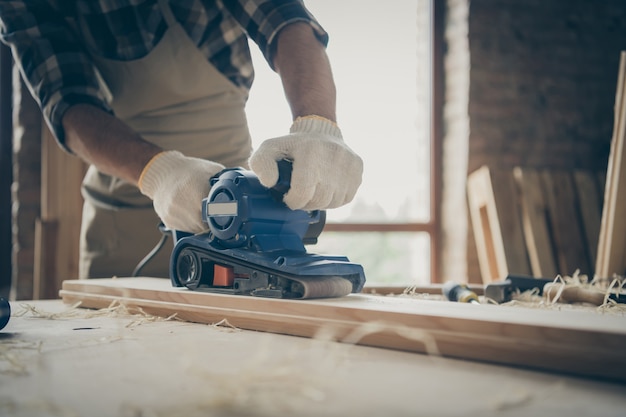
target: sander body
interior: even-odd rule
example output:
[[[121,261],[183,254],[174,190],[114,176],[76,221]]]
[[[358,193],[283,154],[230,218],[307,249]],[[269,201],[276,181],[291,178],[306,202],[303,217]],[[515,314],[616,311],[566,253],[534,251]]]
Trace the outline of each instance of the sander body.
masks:
[[[170,262],[170,274],[172,285],[198,291],[277,298],[319,298],[338,297],[361,291],[365,282],[365,276],[362,266],[351,262],[344,256],[314,254],[306,251],[305,245],[316,243],[325,223],[325,211],[290,210],[282,201],[283,195],[288,191],[291,177],[291,162],[284,160],[279,162],[279,180],[275,187],[269,189],[263,186],[253,172],[242,168],[227,169],[210,179],[211,189],[207,198],[202,200],[202,219],[208,226],[208,232],[193,235],[177,231],[173,232],[175,243]]]

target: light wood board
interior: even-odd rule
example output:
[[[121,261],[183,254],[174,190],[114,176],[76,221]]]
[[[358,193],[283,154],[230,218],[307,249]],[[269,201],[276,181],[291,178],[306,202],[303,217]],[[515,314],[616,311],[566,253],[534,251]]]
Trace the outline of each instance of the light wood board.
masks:
[[[560,274],[572,276],[579,269],[581,273],[593,275],[585,250],[586,244],[582,233],[581,222],[577,214],[578,208],[571,173],[562,171],[549,171],[543,170],[541,175],[545,189],[545,197],[547,204],[555,250],[557,267]]]
[[[35,246],[33,299],[55,299],[64,278],[78,278],[79,244],[83,200],[80,189],[87,166],[84,162],[62,150],[57,144],[51,132],[42,121],[42,166],[41,189],[41,214],[35,226]]]
[[[554,254],[554,250],[550,234],[550,228],[547,213],[545,194],[539,171],[517,167],[513,170],[521,195],[522,221],[526,245],[533,276],[538,277],[556,277],[558,270]]]
[[[469,211],[476,242],[482,279],[485,284],[505,279],[508,274],[531,275],[531,268],[525,250],[524,236],[517,202],[515,185],[512,172],[496,170],[483,166],[468,176],[467,185],[467,192]]]
[[[246,329],[308,337],[314,337],[319,334],[332,335],[335,340],[371,346],[489,362],[626,382],[626,358],[623,354],[626,344],[626,317],[585,311],[556,311],[489,305],[474,305],[396,297],[356,294],[336,299],[306,300],[280,300],[197,292],[171,287],[169,280],[154,278],[118,278],[114,279],[70,280],[64,282],[60,295],[65,303],[81,302],[83,307],[104,308],[117,300],[130,307],[140,307],[148,313],[160,316],[169,316],[175,313],[182,320],[204,323],[213,323],[226,319],[234,326]]]
[[[607,169],[604,199],[596,264],[596,275],[602,278],[609,278],[616,274],[622,276],[626,275],[626,218],[624,214],[626,210],[626,51],[622,51],[621,55],[614,111],[615,115],[614,122],[614,128]]]

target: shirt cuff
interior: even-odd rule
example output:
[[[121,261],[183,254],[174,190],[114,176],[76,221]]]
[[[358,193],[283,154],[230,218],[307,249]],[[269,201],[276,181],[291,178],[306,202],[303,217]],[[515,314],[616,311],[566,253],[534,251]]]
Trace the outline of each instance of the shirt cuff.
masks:
[[[267,44],[263,51],[266,60],[272,69],[275,70],[273,63],[276,51],[278,35],[280,31],[289,25],[298,22],[304,22],[310,25],[316,37],[322,45],[327,46],[329,39],[329,35],[310,13],[305,9],[297,9],[297,11],[291,11],[292,16],[285,19],[278,25],[271,30],[267,39]],[[287,12],[278,7],[274,14],[286,14]],[[268,18],[267,21],[270,22],[274,19]]]

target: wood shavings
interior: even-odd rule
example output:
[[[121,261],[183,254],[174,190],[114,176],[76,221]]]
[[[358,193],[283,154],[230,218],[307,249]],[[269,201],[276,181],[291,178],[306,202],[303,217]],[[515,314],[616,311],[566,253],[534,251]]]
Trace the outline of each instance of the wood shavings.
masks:
[[[406,339],[418,342],[424,345],[425,353],[431,355],[440,355],[440,353],[434,337],[424,330],[412,328],[406,326],[389,323],[382,321],[374,321],[364,323],[358,326],[342,339],[341,342],[355,345],[368,335],[383,332],[391,332]]]
[[[516,306],[530,308],[537,308],[553,310],[580,310],[593,311],[604,314],[626,315],[626,304],[616,302],[609,298],[612,294],[624,294],[624,288],[626,281],[621,277],[614,276],[611,280],[595,278],[591,281],[587,275],[580,273],[578,269],[572,276],[556,275],[554,283],[559,285],[555,294],[550,294],[550,299],[548,300],[540,295],[538,289],[521,292],[518,291],[512,294],[512,301],[501,304],[505,306]],[[566,303],[561,301],[561,296],[566,287],[578,287],[589,290],[604,292],[604,302],[599,306],[593,306],[583,303]]]
[[[253,416],[297,415],[304,408],[310,407],[312,403],[320,403],[326,400],[333,387],[333,381],[329,376],[337,370],[337,361],[343,358],[331,349],[338,344],[319,345],[319,341],[305,339],[292,350],[276,352],[272,338],[266,338],[264,343],[260,343],[250,350],[250,355],[242,357],[242,362],[233,367],[236,371],[215,373],[212,369],[198,367],[191,364],[188,372],[207,381],[206,385],[194,386],[187,389],[187,395],[192,390],[197,390],[192,401],[182,401],[172,406],[149,408],[125,405],[121,416],[162,417]],[[308,350],[314,346],[321,349]]]
[[[399,295],[408,296],[420,296],[429,295],[420,292],[418,287],[419,286],[415,285],[414,286],[410,286],[404,289],[402,293]],[[388,294],[391,295],[395,295],[393,294]]]
[[[3,340],[0,346],[0,374],[17,375],[27,375],[27,365],[29,362],[27,358],[24,358],[26,351],[35,351],[40,353],[42,344],[42,342],[29,342],[17,339],[11,339],[7,340]]]
[[[81,306],[81,302],[73,304],[63,311],[59,312],[46,312],[41,310],[30,304],[20,304],[21,309],[14,314],[15,317],[25,317],[54,320],[81,319],[87,319],[99,317],[120,318],[134,318],[131,322],[126,325],[126,327],[132,327],[147,323],[165,321],[178,320],[175,313],[167,317],[163,317],[152,315],[147,313],[140,307],[134,307],[125,305],[118,300],[115,300],[106,308],[96,310],[79,308]]]
[[[491,401],[491,407],[495,411],[501,412],[528,407],[538,402],[546,399],[553,395],[556,391],[564,389],[564,381],[557,381],[557,382],[543,389],[539,392],[532,392],[527,388],[508,389],[501,395],[491,397],[496,399]]]
[[[37,415],[55,417],[78,417],[80,414],[74,410],[50,400],[35,400],[24,402],[18,402],[11,398],[2,397],[4,398],[0,398],[0,415],[17,417],[22,416],[29,416]]]
[[[511,295],[511,301],[500,303],[481,295],[479,299],[481,304],[492,304],[510,307],[517,307],[552,310],[566,310],[591,311],[603,314],[626,315],[626,304],[617,302],[610,297],[617,295],[626,296],[626,281],[625,277],[615,276],[610,279],[601,279],[596,277],[592,280],[586,275],[577,270],[570,276],[556,275],[554,283],[564,285],[559,290],[557,294],[551,293],[549,300],[543,297],[539,288],[525,291],[514,291]],[[589,303],[567,303],[562,300],[561,294],[565,287],[579,287],[590,290],[604,292],[604,301],[600,306]],[[431,300],[444,301],[443,295],[420,292],[419,286],[409,286],[399,294],[386,294],[391,297],[407,297],[418,300]]]
[[[74,318],[80,315],[80,310],[76,309],[82,304],[78,302],[61,312],[47,312],[39,310],[38,308],[30,304],[25,303],[21,303],[19,308],[22,308],[13,314],[14,317],[23,317],[28,315],[30,317],[43,319],[56,320]]]
[[[405,288],[401,294],[388,294],[388,296],[403,297],[407,297],[416,299],[435,300],[441,300],[442,296],[439,294],[432,294],[420,292],[418,286],[411,286],[406,288]]]
[[[220,321],[212,324],[211,323],[211,327],[221,330],[232,331],[240,331],[242,330],[235,326],[228,322],[229,321],[225,318]]]
[[[507,393],[507,395],[500,400],[494,404],[493,408],[497,411],[504,411],[527,406],[532,403],[533,397],[531,393],[527,391],[518,392],[511,393]]]
[[[219,380],[218,386],[211,388],[211,395],[198,396],[199,400],[171,408],[148,410],[129,410],[129,415],[154,416],[183,416],[187,417],[220,415],[257,416],[294,415],[311,403],[318,403],[326,401],[332,389],[332,380],[328,375],[334,375],[341,362],[353,356],[352,347],[369,335],[384,332],[391,332],[424,345],[427,353],[433,355],[439,355],[439,350],[433,337],[427,332],[381,321],[375,321],[363,324],[353,329],[347,329],[330,324],[321,328],[313,338],[303,340],[301,346],[291,352],[276,352],[269,343],[272,339],[268,338],[268,345],[255,346],[255,355],[235,373],[205,375],[207,379],[212,381]],[[231,327],[227,321],[223,320],[213,325],[221,324]],[[205,372],[193,368],[192,372]],[[343,343],[335,343],[338,339]]]

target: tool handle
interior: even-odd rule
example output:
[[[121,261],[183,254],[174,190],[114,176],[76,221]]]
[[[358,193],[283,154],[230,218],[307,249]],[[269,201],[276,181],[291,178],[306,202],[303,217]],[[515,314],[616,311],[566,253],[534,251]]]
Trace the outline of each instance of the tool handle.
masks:
[[[464,303],[479,303],[477,295],[473,292],[464,284],[459,284],[453,281],[448,281],[442,288],[442,293],[446,299],[450,301],[454,301]]]
[[[279,176],[277,182],[270,190],[271,193],[274,198],[279,201],[282,201],[284,195],[289,191],[291,183],[291,177],[293,168],[291,160],[283,159],[277,162]]]
[[[544,286],[543,291],[544,296],[551,302],[553,301],[560,292],[560,296],[557,301],[570,302],[583,302],[592,304],[598,306],[602,305],[604,302],[605,294],[601,291],[594,290],[583,288],[579,286],[575,286],[558,283],[549,283]]]

